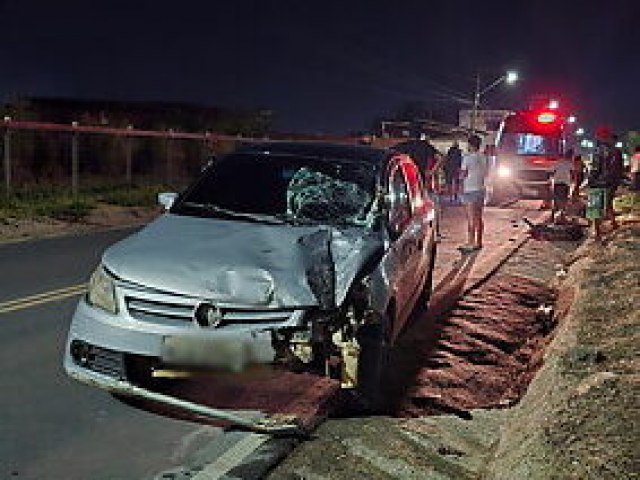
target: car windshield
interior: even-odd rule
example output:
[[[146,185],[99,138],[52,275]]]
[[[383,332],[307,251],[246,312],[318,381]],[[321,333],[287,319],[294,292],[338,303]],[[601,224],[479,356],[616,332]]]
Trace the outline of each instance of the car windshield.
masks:
[[[519,155],[556,155],[560,154],[560,139],[555,136],[539,135],[531,133],[506,133],[502,135],[498,147],[499,151],[505,153],[513,153]]]
[[[315,224],[319,223],[342,224],[362,226],[367,224],[375,189],[375,170],[370,163],[358,161],[260,153],[239,153],[226,156],[207,171],[186,193],[171,211],[176,214],[196,216],[209,216],[259,222]]]

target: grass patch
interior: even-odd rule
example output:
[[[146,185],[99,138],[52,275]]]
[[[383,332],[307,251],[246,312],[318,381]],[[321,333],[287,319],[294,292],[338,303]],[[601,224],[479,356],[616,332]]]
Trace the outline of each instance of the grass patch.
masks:
[[[130,207],[138,206],[147,207],[155,206],[157,203],[157,196],[159,192],[169,191],[166,187],[155,185],[149,186],[131,187],[120,187],[109,189],[97,194],[98,200],[109,204]]]
[[[93,198],[81,196],[76,199],[68,195],[51,195],[49,196],[39,195],[32,198],[17,197],[0,202],[0,220],[7,221],[14,219],[18,220],[29,219],[50,218],[69,221],[81,221],[87,217],[95,206],[96,202]]]
[[[68,188],[52,186],[38,186],[13,192],[12,197],[0,196],[0,222],[8,223],[13,220],[38,219],[44,219],[49,218],[73,222],[83,221],[99,203],[104,203],[126,207],[151,207],[157,204],[157,193],[169,190],[160,185],[132,186],[97,185],[83,190],[81,194],[75,198],[71,196]]]

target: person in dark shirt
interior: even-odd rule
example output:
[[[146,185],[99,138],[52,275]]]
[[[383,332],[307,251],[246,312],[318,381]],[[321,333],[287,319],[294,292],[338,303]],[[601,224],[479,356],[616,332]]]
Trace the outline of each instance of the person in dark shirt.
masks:
[[[451,201],[456,202],[458,201],[458,197],[460,181],[460,169],[462,161],[462,150],[460,149],[458,141],[455,141],[447,152],[446,159],[444,166],[444,171],[448,193]]]
[[[429,174],[433,169],[440,154],[438,150],[428,141],[424,135],[421,135],[420,138],[411,139],[397,144],[393,147],[393,150],[409,155],[414,160],[422,175],[424,184],[428,186],[431,184],[431,179]]]
[[[436,226],[436,233],[440,235],[440,229],[441,204],[440,200],[441,194],[441,176],[444,159],[441,153],[427,140],[426,135],[422,134],[417,138],[396,144],[393,148],[395,151],[409,155],[415,162],[422,176],[423,182],[428,195],[435,204]]]
[[[623,166],[621,153],[614,146],[612,132],[606,127],[599,127],[596,131],[596,147],[593,155],[592,162],[587,181],[588,191],[586,217],[592,221],[593,229],[593,237],[597,240],[601,240],[601,226],[603,220],[610,220],[613,229],[618,228],[613,209],[613,201],[616,191],[622,180]]]

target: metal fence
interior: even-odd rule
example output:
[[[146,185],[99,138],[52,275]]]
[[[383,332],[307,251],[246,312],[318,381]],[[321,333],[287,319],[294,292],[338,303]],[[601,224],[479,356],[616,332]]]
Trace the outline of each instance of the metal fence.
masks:
[[[10,198],[19,192],[58,189],[68,190],[75,198],[84,191],[93,190],[97,187],[158,185],[179,190],[195,177],[211,156],[223,154],[233,150],[238,142],[264,141],[268,138],[252,138],[207,132],[196,133],[171,130],[162,131],[137,129],[132,126],[125,128],[116,128],[105,126],[52,123],[11,119],[6,116],[0,123],[0,141],[2,148],[2,184],[0,188],[1,198]],[[270,140],[310,140],[352,144],[364,142],[362,137],[287,134],[271,136]],[[368,138],[366,142],[384,148],[394,145],[400,139],[384,139]]]
[[[0,123],[2,150],[2,190],[5,196],[10,196],[20,190],[40,188],[68,188],[74,196],[97,185],[139,185],[160,184],[179,188],[193,177],[212,154],[219,154],[232,149],[239,137],[209,133],[193,133],[174,131],[139,130],[132,126],[121,128],[81,125],[75,122],[69,125],[17,120],[6,117]]]

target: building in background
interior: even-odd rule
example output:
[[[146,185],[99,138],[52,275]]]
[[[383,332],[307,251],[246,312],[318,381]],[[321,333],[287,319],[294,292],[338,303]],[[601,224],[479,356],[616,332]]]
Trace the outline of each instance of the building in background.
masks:
[[[475,130],[479,131],[484,137],[484,143],[490,145],[495,144],[495,137],[501,123],[511,111],[502,109],[496,109],[494,110],[477,110],[475,113]],[[466,129],[471,129],[473,110],[469,109],[467,110],[459,110],[458,125]]]

